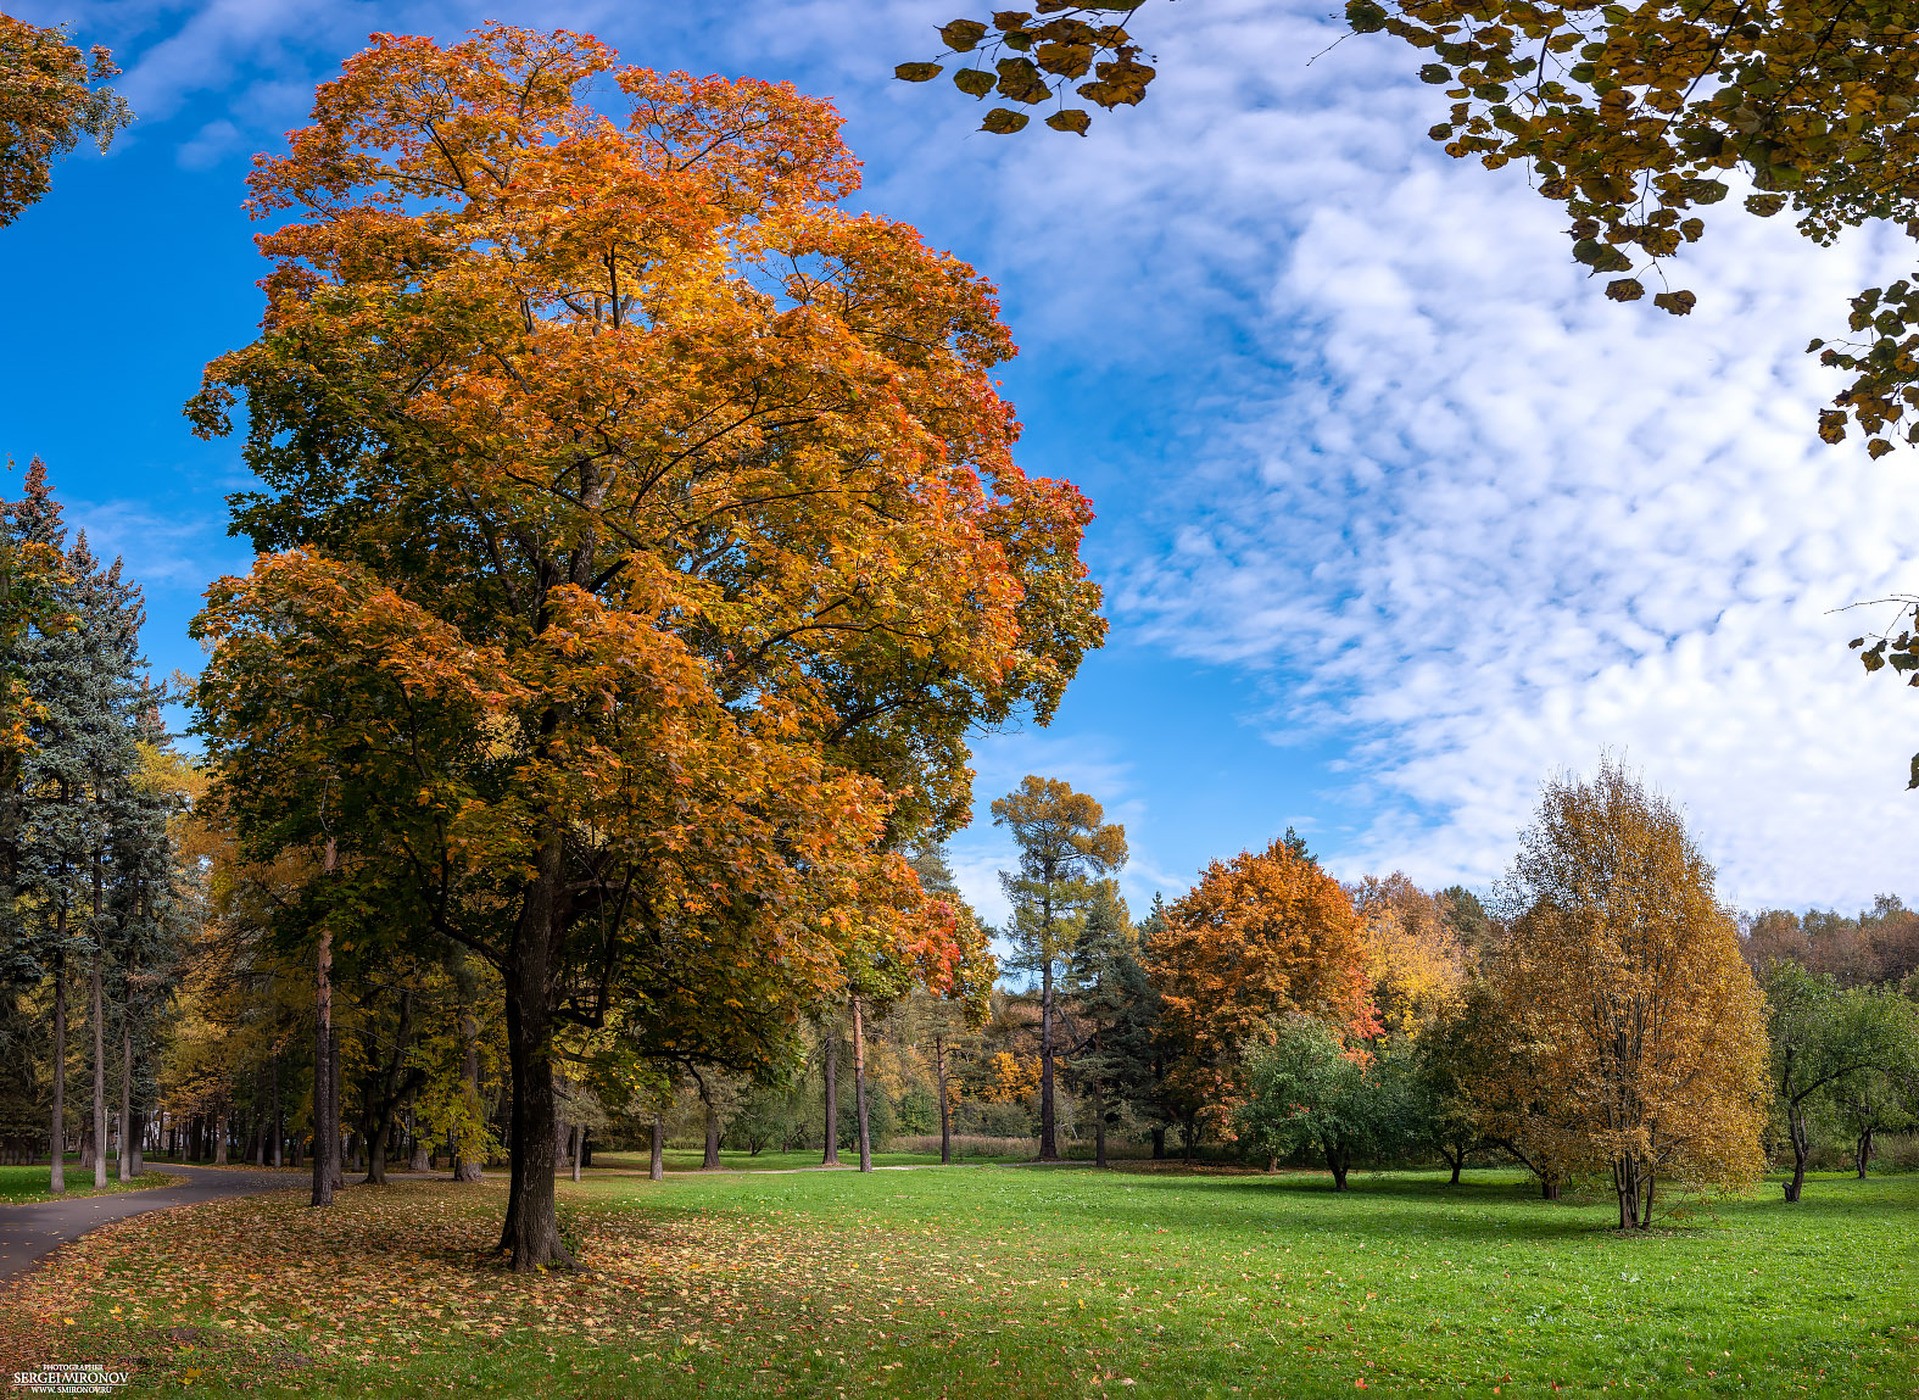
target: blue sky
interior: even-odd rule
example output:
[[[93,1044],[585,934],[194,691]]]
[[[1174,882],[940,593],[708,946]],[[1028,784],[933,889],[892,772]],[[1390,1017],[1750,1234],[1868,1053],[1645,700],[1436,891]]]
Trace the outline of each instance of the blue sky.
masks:
[[[1843,648],[1858,622],[1831,609],[1919,584],[1914,460],[1819,446],[1810,424],[1834,385],[1800,350],[1841,325],[1846,297],[1893,266],[1893,248],[1868,233],[1821,252],[1778,223],[1728,220],[1689,271],[1702,308],[1687,321],[1606,303],[1571,263],[1555,212],[1511,172],[1451,163],[1422,136],[1443,101],[1386,35],[1341,42],[1319,4],[1202,0],[1150,7],[1137,22],[1164,75],[1143,110],[1099,118],[1088,141],[1039,130],[1009,140],[973,133],[980,111],[954,92],[891,83],[892,63],[933,53],[932,28],[962,9],[943,0],[736,0],[725,5],[323,0],[18,0],[13,12],[113,46],[140,119],[107,157],[75,156],[44,202],[0,235],[0,454],[43,457],[73,516],[147,586],[155,667],[198,669],[185,628],[209,579],[247,563],[225,531],[224,495],[247,480],[233,445],[194,442],[179,412],[206,359],[251,337],[262,269],[239,206],[248,158],[302,122],[314,88],[375,29],[453,36],[483,19],[587,28],[646,66],[784,78],[838,101],[868,181],[857,202],[917,225],[999,282],[1021,354],[1004,378],[1025,425],[1024,465],[1079,482],[1099,511],[1086,554],[1107,590],[1112,629],[1050,729],[985,737],[978,748],[978,808],[1033,770],[1091,790],[1130,831],[1132,899],[1184,889],[1200,866],[1298,827],[1342,876],[1401,868],[1430,885],[1495,880],[1546,774],[1617,749],[1681,801],[1733,902],[1852,907],[1909,885],[1915,800],[1903,791],[1907,756],[1919,743],[1919,700],[1864,680]],[[962,882],[989,913],[1006,843],[982,824],[953,843]]]

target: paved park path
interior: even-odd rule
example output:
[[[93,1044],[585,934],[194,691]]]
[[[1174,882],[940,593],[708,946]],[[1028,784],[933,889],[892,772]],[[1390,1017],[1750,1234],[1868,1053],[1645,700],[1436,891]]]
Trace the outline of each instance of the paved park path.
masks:
[[[301,1186],[302,1178],[293,1174],[197,1168],[171,1163],[155,1163],[152,1169],[186,1178],[175,1185],[82,1198],[0,1206],[0,1284],[30,1268],[58,1246],[104,1224],[149,1211]]]

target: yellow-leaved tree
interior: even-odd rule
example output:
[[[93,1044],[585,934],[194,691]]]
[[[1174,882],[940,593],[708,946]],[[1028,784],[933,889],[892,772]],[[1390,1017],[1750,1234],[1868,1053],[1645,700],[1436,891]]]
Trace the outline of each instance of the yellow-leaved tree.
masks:
[[[1618,1198],[1620,1229],[1648,1227],[1660,1179],[1694,1188],[1740,1188],[1756,1182],[1764,1164],[1761,1137],[1768,1105],[1767,1044],[1760,991],[1741,957],[1733,919],[1714,897],[1714,870],[1693,844],[1674,805],[1613,759],[1605,759],[1591,781],[1564,775],[1549,781],[1506,881],[1514,920],[1487,969],[1509,1046],[1496,1084],[1485,1085],[1488,1136],[1507,1140],[1547,1178],[1585,1172],[1609,1172]]]

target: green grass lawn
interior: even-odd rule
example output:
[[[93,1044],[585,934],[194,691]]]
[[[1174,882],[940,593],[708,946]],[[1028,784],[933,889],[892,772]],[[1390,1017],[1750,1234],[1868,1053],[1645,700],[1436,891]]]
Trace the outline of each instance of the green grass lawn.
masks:
[[[179,1178],[149,1169],[125,1184],[117,1180],[115,1163],[109,1162],[109,1175],[106,1187],[98,1192],[94,1189],[91,1169],[83,1171],[74,1163],[69,1163],[66,1170],[66,1190],[59,1199],[66,1199],[162,1186]],[[48,1191],[49,1168],[47,1164],[20,1166],[0,1166],[0,1204],[22,1204],[55,1199]]]
[[[723,1150],[720,1154],[722,1169],[729,1171],[794,1171],[821,1167],[821,1153],[814,1149],[796,1152],[763,1151],[757,1155],[742,1151]],[[649,1167],[649,1158],[646,1152],[596,1152],[593,1170],[631,1171],[645,1173]],[[875,1152],[872,1159],[876,1167],[939,1165],[937,1153],[893,1152]],[[669,1147],[664,1154],[664,1169],[669,1172],[689,1172],[703,1170],[702,1150]],[[966,1164],[981,1162],[1007,1163],[1022,1160],[1015,1157],[967,1157],[960,1160]],[[858,1163],[857,1149],[842,1150],[842,1167],[856,1168]]]
[[[659,1183],[612,1172],[560,1187],[565,1227],[588,1269],[520,1279],[482,1261],[497,1232],[501,1187],[420,1180],[344,1191],[334,1212],[309,1211],[297,1191],[141,1219],[87,1237],[0,1301],[0,1335],[37,1327],[41,1359],[127,1363],[136,1388],[401,1395],[658,1396],[1340,1395],[1377,1392],[1911,1395],[1919,1392],[1919,1177],[1815,1178],[1802,1205],[1788,1208],[1773,1187],[1637,1239],[1613,1234],[1605,1201],[1539,1202],[1514,1172],[1473,1172],[1459,1189],[1430,1173],[1356,1175],[1352,1192],[1335,1196],[1322,1175],[1207,1175],[969,1166],[930,1171],[681,1176]]]

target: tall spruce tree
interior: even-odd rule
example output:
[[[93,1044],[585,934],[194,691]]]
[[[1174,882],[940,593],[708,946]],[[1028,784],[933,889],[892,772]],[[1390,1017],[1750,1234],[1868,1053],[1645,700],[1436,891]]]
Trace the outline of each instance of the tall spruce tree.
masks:
[[[93,1090],[88,1134],[96,1185],[105,1186],[106,985],[122,926],[111,904],[138,825],[136,779],[141,763],[136,731],[145,690],[139,675],[138,634],[144,615],[139,589],[122,577],[121,563],[100,561],[82,533],[69,544],[63,516],[39,461],[27,473],[25,495],[9,512],[23,547],[61,553],[64,566],[54,583],[52,607],[17,640],[14,672],[30,704],[14,792],[14,895],[22,907],[21,945],[53,979],[51,1190],[64,1191],[65,1110],[69,1020],[69,973],[76,962],[87,971]]]

